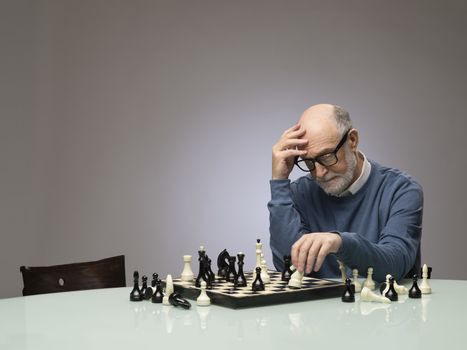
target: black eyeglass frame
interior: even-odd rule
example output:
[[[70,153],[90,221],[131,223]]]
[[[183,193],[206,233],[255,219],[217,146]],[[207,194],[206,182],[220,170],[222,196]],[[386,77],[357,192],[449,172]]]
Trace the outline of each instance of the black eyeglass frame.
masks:
[[[353,129],[348,129],[343,135],[341,139],[334,150],[331,152],[326,153],[315,158],[305,158],[299,159],[299,157],[295,157],[294,163],[299,169],[305,172],[310,172],[314,170],[316,162],[320,164],[325,167],[329,167],[335,165],[339,160],[337,156],[337,153],[347,140],[349,132]],[[333,157],[332,161],[330,162],[323,161],[324,157],[329,157],[332,155]],[[307,162],[311,162],[312,167],[306,166]],[[299,163],[305,163],[305,168],[303,168]]]

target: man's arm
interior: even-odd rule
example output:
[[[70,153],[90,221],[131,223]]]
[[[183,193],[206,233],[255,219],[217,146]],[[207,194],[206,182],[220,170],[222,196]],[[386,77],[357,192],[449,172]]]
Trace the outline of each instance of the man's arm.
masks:
[[[371,265],[374,269],[374,278],[378,281],[383,281],[389,272],[397,280],[403,278],[415,264],[420,245],[422,229],[423,195],[421,187],[415,183],[410,183],[407,189],[400,190],[392,201],[389,216],[385,226],[379,236],[379,241],[375,243],[369,241],[361,235],[351,232],[339,232],[343,242],[335,257],[349,266],[354,266],[363,272]]]

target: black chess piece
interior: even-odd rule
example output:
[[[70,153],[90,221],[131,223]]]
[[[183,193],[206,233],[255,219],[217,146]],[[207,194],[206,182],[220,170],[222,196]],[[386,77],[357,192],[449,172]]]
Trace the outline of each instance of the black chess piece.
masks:
[[[143,300],[143,296],[139,287],[139,275],[138,271],[134,271],[134,286],[130,294],[130,301],[141,301]]]
[[[387,284],[385,283],[387,282],[383,282],[380,284],[379,291],[380,289],[380,294],[384,296],[383,294],[385,289],[386,289]]]
[[[147,281],[148,279],[146,275],[143,275],[142,278],[142,285],[140,289],[141,294],[143,298],[144,298],[146,291],[148,287],[147,285]]]
[[[224,249],[219,255],[217,260],[218,272],[218,276],[222,278],[225,278],[227,274],[229,267],[228,259],[230,256],[226,249]]]
[[[151,286],[148,286],[144,294],[144,299],[147,300],[151,299],[156,289],[156,281],[158,277],[158,275],[157,273],[153,273],[152,277]]]
[[[179,306],[185,309],[189,309],[191,306],[191,304],[184,298],[179,294],[177,293],[171,293],[169,297],[169,303],[174,306],[178,307]]]
[[[252,291],[263,291],[265,290],[265,286],[261,278],[261,267],[256,267],[256,275],[255,279],[252,284]]]
[[[291,276],[293,273],[290,267],[291,265],[291,257],[290,255],[286,255],[283,257],[284,261],[284,268],[282,272],[281,279],[282,281],[286,281],[288,282],[290,280]]]
[[[389,287],[387,291],[384,296],[391,300],[392,301],[398,301],[398,295],[394,287],[394,279],[395,278],[391,277],[389,279]]]
[[[163,292],[161,284],[161,280],[157,277],[155,282],[156,288],[154,293],[153,294],[151,299],[152,303],[162,303],[164,295]]]
[[[234,286],[237,287],[246,287],[247,285],[246,277],[245,277],[243,269],[244,261],[245,254],[241,253],[237,253],[238,263],[238,271],[236,277],[234,281]]]
[[[195,286],[199,288],[200,286],[201,288],[201,281],[203,280],[208,284],[209,284],[207,279],[206,276],[206,263],[207,265],[206,253],[203,249],[198,251],[199,259],[198,257],[199,264],[199,268],[198,275],[195,282]]]
[[[207,257],[207,270],[208,280],[209,280],[211,284],[215,282],[215,275],[213,271],[212,270],[211,265],[212,261],[211,259]]]
[[[234,282],[237,277],[237,273],[235,267],[236,257],[234,256],[229,256],[228,261],[229,259],[229,268],[225,279],[226,279],[227,282]]]
[[[418,278],[417,274],[414,274],[413,277],[413,284],[408,293],[409,298],[421,298],[422,296],[421,290],[419,288],[417,282]]]
[[[349,278],[348,277],[345,281],[345,289],[343,294],[342,295],[341,300],[344,302],[355,302],[355,296],[351,286],[351,279]]]

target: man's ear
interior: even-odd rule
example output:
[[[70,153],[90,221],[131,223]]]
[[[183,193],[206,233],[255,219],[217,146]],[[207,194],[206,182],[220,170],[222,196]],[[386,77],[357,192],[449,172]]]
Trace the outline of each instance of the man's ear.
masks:
[[[349,145],[350,145],[352,150],[355,151],[356,151],[357,148],[359,143],[359,137],[358,130],[353,128],[349,131],[348,138]]]

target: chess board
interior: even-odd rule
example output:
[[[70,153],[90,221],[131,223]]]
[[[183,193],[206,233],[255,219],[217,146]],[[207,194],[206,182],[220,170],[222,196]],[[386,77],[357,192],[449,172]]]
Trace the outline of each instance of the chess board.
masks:
[[[235,288],[233,282],[228,282],[216,276],[212,289],[207,289],[207,294],[212,299],[210,303],[234,309],[295,302],[336,297],[340,297],[343,292],[344,285],[340,282],[323,279],[318,279],[304,276],[301,289],[295,289],[288,287],[287,282],[281,280],[281,272],[271,271],[269,272],[271,283],[265,285],[265,291],[252,291],[251,284],[254,278],[252,272],[246,272],[247,286]],[[200,288],[196,288],[194,284],[183,282],[179,279],[173,279],[174,290],[186,298],[196,300],[200,293]]]

